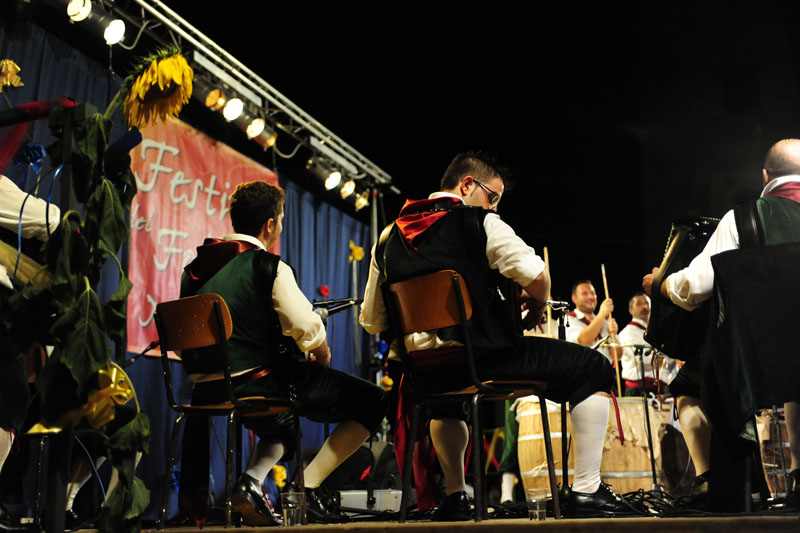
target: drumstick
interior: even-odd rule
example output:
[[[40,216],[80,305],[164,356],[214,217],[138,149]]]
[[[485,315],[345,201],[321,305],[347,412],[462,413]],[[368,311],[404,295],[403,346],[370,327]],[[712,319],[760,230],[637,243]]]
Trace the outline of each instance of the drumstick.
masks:
[[[621,378],[619,368],[617,350],[616,343],[617,345],[616,335],[612,333],[610,336],[612,343],[612,352],[618,389],[618,395],[621,396]],[[609,298],[608,286],[605,268],[604,264],[601,264],[601,271],[605,294],[605,298]],[[612,319],[612,314],[609,312],[608,320]]]
[[[547,328],[547,332],[548,336],[552,337],[552,311],[549,305],[546,305]],[[548,250],[547,246],[544,246],[543,249],[545,268],[549,275],[549,257]],[[547,300],[551,299],[550,291],[548,291]],[[551,278],[551,287],[552,285],[552,276]]]

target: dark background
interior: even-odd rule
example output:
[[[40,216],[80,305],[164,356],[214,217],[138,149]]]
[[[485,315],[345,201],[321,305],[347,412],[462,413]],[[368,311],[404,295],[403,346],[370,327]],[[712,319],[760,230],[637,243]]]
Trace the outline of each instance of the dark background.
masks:
[[[570,285],[578,278],[592,278],[602,299],[601,263],[606,264],[611,294],[618,302],[617,317],[627,321],[625,301],[639,286],[642,275],[660,262],[673,218],[687,214],[719,217],[736,203],[759,194],[762,157],[771,144],[785,137],[800,137],[798,8],[791,2],[716,4],[673,3],[666,7],[640,3],[625,8],[480,5],[473,7],[455,3],[371,4],[355,9],[304,4],[284,8],[263,2],[229,2],[215,5],[185,0],[169,0],[165,3],[393,177],[403,196],[385,196],[385,218],[392,220],[406,197],[420,198],[437,189],[442,172],[454,154],[471,149],[491,150],[511,169],[515,187],[501,201],[499,213],[538,252],[549,246],[554,296],[568,300]],[[181,117],[235,147],[244,136],[193,102]],[[306,159],[284,160],[253,152],[244,151],[318,194],[321,201],[332,196],[302,170]],[[59,23],[51,29],[66,40],[78,38],[77,25]],[[292,151],[294,140],[282,136],[277,143],[282,152]],[[95,43],[97,60],[108,63],[107,47]],[[368,221],[366,210],[354,215]]]

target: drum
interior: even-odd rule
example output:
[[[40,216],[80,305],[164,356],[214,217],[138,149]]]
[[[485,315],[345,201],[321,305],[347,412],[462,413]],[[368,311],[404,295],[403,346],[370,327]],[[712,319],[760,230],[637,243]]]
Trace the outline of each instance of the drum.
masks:
[[[524,489],[542,487],[549,488],[549,480],[539,400],[537,396],[529,396],[519,399],[516,410],[516,418],[519,424],[518,447],[518,461]],[[560,483],[562,479],[562,464],[561,449],[562,445],[561,410],[561,405],[547,400],[548,419],[550,427],[550,437],[552,442],[556,477]],[[568,469],[569,480],[571,485],[574,465],[574,450],[569,454]],[[570,439],[570,423],[568,414],[567,421],[567,431],[564,438]]]
[[[784,410],[782,406],[775,417],[770,409],[762,411],[756,418],[761,448],[762,463],[768,487],[774,498],[783,498],[787,497],[786,488],[786,476],[791,469],[791,457],[789,443],[788,432],[784,416]]]
[[[653,485],[644,404],[641,398],[630,397],[618,399],[620,418],[624,435],[624,444],[620,444],[619,433],[612,403],[610,412],[601,466],[601,479],[612,487],[615,493],[623,494],[641,489],[651,490]],[[661,415],[655,407],[648,405],[656,465],[657,477],[661,478],[660,459],[659,431],[661,423]]]

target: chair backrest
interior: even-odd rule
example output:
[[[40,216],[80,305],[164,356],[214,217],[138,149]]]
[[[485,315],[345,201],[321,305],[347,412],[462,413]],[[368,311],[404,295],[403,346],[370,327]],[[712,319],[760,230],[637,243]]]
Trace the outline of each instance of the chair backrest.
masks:
[[[471,300],[465,283],[460,274],[453,270],[443,270],[387,285],[388,291],[394,299],[394,308],[403,334],[435,330],[461,324],[457,291],[454,280],[456,280],[463,298],[466,317],[470,318],[472,314]]]
[[[230,382],[231,373],[226,344],[232,333],[232,321],[229,309],[223,298],[217,294],[212,293],[198,295],[160,303],[156,307],[154,318],[158,332],[161,351],[162,369],[168,401],[175,411],[179,409],[174,397],[168,351],[186,350],[218,345],[221,349],[223,360],[223,369],[228,395],[232,400],[233,394]]]
[[[232,333],[232,322],[230,312],[226,303],[220,295],[211,293],[198,295],[160,303],[156,306],[157,323],[159,323],[159,334],[162,350],[181,350],[197,348],[219,344],[230,338]],[[215,310],[219,308],[219,316]]]

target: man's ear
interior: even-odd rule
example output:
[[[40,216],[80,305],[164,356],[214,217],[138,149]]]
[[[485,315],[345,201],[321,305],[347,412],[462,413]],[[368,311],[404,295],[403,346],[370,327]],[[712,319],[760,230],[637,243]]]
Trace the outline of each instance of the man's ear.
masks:
[[[769,175],[766,169],[762,169],[763,184],[766,185],[770,180]]]
[[[264,224],[262,228],[262,233],[266,239],[271,236],[275,229],[275,222],[274,218],[269,218]]]
[[[466,197],[474,184],[474,179],[470,174],[461,179],[460,184],[460,190],[462,198],[466,198]]]

